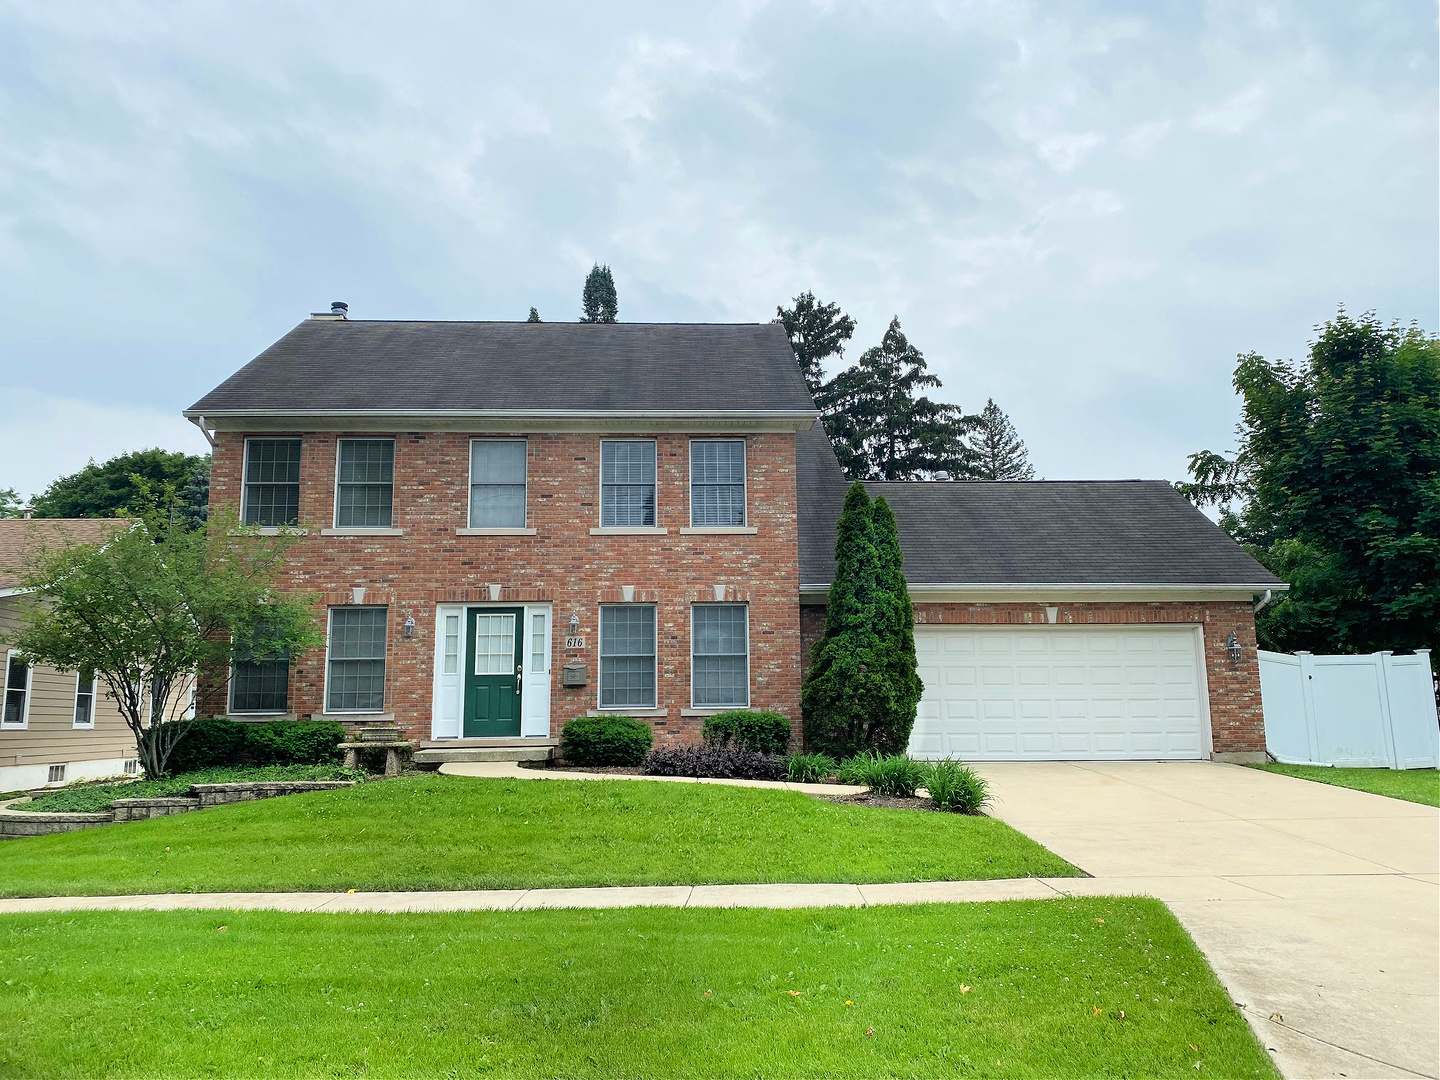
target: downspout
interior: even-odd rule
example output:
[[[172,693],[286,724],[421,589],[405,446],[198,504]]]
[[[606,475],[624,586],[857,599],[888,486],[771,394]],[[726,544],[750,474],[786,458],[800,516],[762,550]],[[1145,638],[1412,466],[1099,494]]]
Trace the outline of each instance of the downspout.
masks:
[[[1257,615],[1267,606],[1274,601],[1275,597],[1273,589],[1266,589],[1264,593],[1258,600],[1254,601],[1253,612]]]
[[[188,418],[191,422],[197,426],[206,439],[212,450],[215,448],[215,440],[205,426],[203,416],[197,417],[193,416]]]

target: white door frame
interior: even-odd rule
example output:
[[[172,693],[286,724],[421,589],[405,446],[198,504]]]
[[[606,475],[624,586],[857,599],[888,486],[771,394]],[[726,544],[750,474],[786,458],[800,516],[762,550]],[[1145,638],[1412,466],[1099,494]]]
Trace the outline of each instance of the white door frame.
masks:
[[[550,736],[550,709],[553,638],[553,612],[551,603],[476,602],[436,604],[435,639],[432,663],[432,715],[431,738],[437,740],[463,738],[463,705],[465,662],[468,633],[467,610],[478,608],[523,609],[522,648],[521,738],[546,738]],[[456,675],[443,674],[444,623],[447,615],[459,615],[459,662]],[[538,616],[544,620],[544,639],[543,672],[533,670],[535,657],[532,650],[533,619]]]

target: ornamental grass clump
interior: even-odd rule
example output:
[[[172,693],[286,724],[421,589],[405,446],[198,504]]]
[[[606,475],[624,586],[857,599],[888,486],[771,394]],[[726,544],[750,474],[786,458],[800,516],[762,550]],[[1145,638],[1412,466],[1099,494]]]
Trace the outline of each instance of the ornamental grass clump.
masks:
[[[924,782],[925,775],[923,765],[901,754],[886,755],[870,753],[857,755],[839,765],[838,776],[843,783],[866,786],[876,795],[911,798]]]
[[[969,814],[978,814],[991,798],[988,782],[967,765],[951,759],[944,759],[924,765],[924,785],[937,809]]]
[[[835,774],[837,767],[837,762],[826,754],[796,754],[787,758],[787,780],[800,783],[818,783]]]

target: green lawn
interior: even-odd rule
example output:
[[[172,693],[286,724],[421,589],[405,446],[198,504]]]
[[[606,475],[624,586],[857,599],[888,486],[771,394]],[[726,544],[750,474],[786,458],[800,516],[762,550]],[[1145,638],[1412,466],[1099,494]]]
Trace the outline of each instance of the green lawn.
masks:
[[[420,890],[767,882],[873,882],[1075,875],[1076,869],[997,819],[949,814],[838,805],[793,792],[708,785],[629,781],[492,780],[423,776],[215,808],[190,814],[0,843],[0,896],[237,891]]]
[[[1005,1077],[1275,1077],[1275,1069],[1194,945],[1164,905],[1154,900],[1102,898],[858,909],[770,910],[637,909],[424,915],[307,915],[264,912],[115,912],[0,916],[0,1076],[268,1076]]]
[[[141,779],[114,783],[78,784],[52,790],[11,808],[18,811],[37,812],[93,812],[105,810],[112,800],[123,798],[150,798],[180,796],[188,793],[191,786],[197,784],[300,780],[344,780],[361,781],[369,778],[365,772],[334,765],[272,765],[268,766],[221,766],[198,770],[159,780]]]
[[[1339,768],[1271,763],[1252,767],[1275,773],[1341,786],[1413,802],[1440,807],[1440,772],[1434,769],[1400,770],[1369,768]]]

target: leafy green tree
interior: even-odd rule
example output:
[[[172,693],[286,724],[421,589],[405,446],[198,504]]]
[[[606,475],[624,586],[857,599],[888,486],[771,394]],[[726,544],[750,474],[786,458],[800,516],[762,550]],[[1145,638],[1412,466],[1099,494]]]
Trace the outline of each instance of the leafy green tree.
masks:
[[[138,759],[149,777],[164,776],[173,746],[189,731],[185,685],[199,672],[227,672],[237,654],[266,660],[322,644],[310,598],[277,591],[275,583],[294,535],[264,536],[227,515],[201,530],[191,528],[173,496],[143,506],[133,527],[122,527],[103,545],[69,545],[43,550],[33,558],[20,578],[27,604],[15,645],[29,660],[65,670],[93,672],[114,700],[136,741]]]
[[[614,323],[618,321],[618,301],[615,284],[609,265],[601,266],[597,262],[587,276],[582,293],[582,303],[583,313],[580,321],[588,323]]]
[[[121,454],[102,463],[91,462],[77,473],[57,479],[34,501],[34,517],[46,518],[113,517],[145,498],[146,487],[157,492],[170,484],[187,499],[186,519],[203,522],[208,502],[209,457],[164,451],[157,448]]]
[[[538,310],[535,306],[530,306],[529,313],[527,320],[528,323],[538,323],[542,322]]]
[[[934,402],[916,392],[940,387],[940,379],[929,372],[922,353],[907,341],[896,316],[890,323],[880,345],[865,351],[857,364],[840,372],[815,395],[823,422],[845,474],[853,479],[906,480],[931,478],[966,479],[974,476],[976,455],[965,439],[975,420],[955,405]]]
[[[808,289],[794,298],[792,308],[777,307],[777,314],[788,335],[799,366],[812,395],[818,395],[824,383],[823,361],[830,356],[843,357],[844,344],[852,338],[856,325],[855,320],[844,314],[836,303],[820,303]]]
[[[994,481],[1026,481],[1034,479],[1034,468],[1029,462],[1027,450],[1006,413],[988,398],[986,405],[977,418],[968,443],[976,455],[973,474],[976,479]]]
[[[802,697],[807,746],[840,759],[867,750],[893,753],[904,752],[915,719],[920,683],[914,666],[913,615],[904,585],[893,515],[881,501],[879,513],[858,481],[848,491],[837,528],[836,573],[828,594],[825,632],[813,648]]]
[[[1276,649],[1342,653],[1440,647],[1440,341],[1415,327],[1383,326],[1372,311],[1353,319],[1343,309],[1320,329],[1305,363],[1271,361],[1253,353],[1240,356],[1233,383],[1243,399],[1238,451],[1232,458],[1206,450],[1190,456],[1190,481],[1176,485],[1192,502],[1222,507],[1222,525],[1292,588],[1260,613],[1257,629],[1262,646]]]
[[[2,488],[0,492],[0,519],[7,518],[17,518],[23,516],[23,507],[20,497],[14,488]]]

